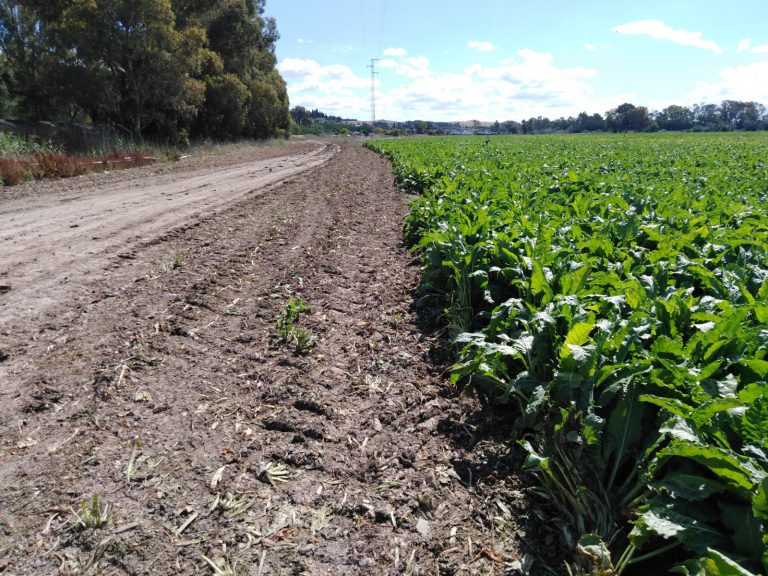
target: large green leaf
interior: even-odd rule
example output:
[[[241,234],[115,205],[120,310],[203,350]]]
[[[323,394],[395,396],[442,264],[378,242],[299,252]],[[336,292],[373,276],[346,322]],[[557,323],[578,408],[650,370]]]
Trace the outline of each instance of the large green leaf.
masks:
[[[735,561],[716,550],[711,549],[706,551],[706,555],[684,563],[673,570],[674,572],[688,576],[757,576]]]
[[[765,382],[768,378],[768,361],[760,359],[743,360],[741,363],[745,368],[746,373],[742,380],[748,382],[762,381]]]
[[[591,264],[584,264],[572,271],[564,274],[560,281],[562,294],[570,295],[571,294],[575,295],[579,294],[586,284],[587,278],[591,270]]]
[[[699,432],[680,414],[676,414],[659,427],[660,434],[668,436],[675,439],[687,442],[702,443],[702,438]]]
[[[543,303],[551,301],[553,296],[553,292],[549,282],[546,277],[545,273],[541,264],[537,260],[532,260],[531,287],[531,291],[534,297],[540,298]]]
[[[652,351],[655,355],[665,357],[674,360],[679,360],[685,358],[685,351],[681,342],[672,339],[666,336],[661,336],[653,343]]]
[[[764,447],[768,447],[768,397],[764,396],[755,400],[743,415],[741,430],[746,443],[752,443]]]
[[[763,281],[758,291],[757,295],[759,299],[764,301],[768,300],[768,275]]]
[[[701,521],[675,511],[671,506],[667,506],[651,504],[648,508],[640,513],[630,534],[630,539],[637,548],[643,549],[656,537],[666,540],[679,541],[689,550],[703,554],[708,548],[728,546],[728,541],[718,528],[709,525]]]
[[[752,510],[755,517],[763,521],[768,521],[768,477],[761,482],[761,483],[757,491],[752,500]]]
[[[594,324],[584,322],[580,322],[571,327],[565,339],[565,344],[569,344],[578,346],[582,346],[588,342],[590,334],[595,328]]]
[[[725,412],[744,408],[744,404],[737,398],[719,398],[707,401],[695,408],[691,415],[691,419],[701,427],[709,425],[716,426],[715,417],[719,414]]]
[[[706,500],[714,495],[727,492],[728,488],[722,481],[711,479],[689,468],[683,467],[672,471],[668,474],[660,481],[655,484],[656,487],[664,491],[674,500],[694,502]]]
[[[760,521],[755,517],[749,504],[737,504],[726,502],[720,502],[723,523],[730,532],[735,549],[746,557],[757,558],[761,556],[763,548],[762,542],[763,532]]]
[[[693,411],[693,407],[687,402],[676,398],[672,398],[649,394],[641,394],[638,399],[642,402],[654,405],[664,409],[674,415],[683,418],[689,417]]]
[[[705,467],[736,490],[744,494],[750,493],[765,476],[749,459],[741,457],[731,451],[713,446],[699,445],[673,441],[670,445],[660,450],[657,454],[657,459],[661,462],[675,457],[688,459]]]

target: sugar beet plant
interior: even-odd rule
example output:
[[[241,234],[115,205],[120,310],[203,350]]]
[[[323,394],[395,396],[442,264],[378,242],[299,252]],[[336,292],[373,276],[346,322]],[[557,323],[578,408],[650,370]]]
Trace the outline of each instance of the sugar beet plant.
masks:
[[[563,533],[574,549],[573,570],[616,575],[648,563],[684,574],[748,574],[768,571],[768,139],[763,135],[605,136],[377,141],[368,145],[391,159],[399,186],[421,195],[413,202],[404,230],[423,257],[423,289],[442,295],[458,347],[452,382],[509,408],[532,470],[565,521]]]
[[[291,298],[284,308],[277,320],[277,331],[279,341],[285,344],[295,344],[295,353],[301,355],[306,354],[312,350],[317,342],[317,338],[307,330],[295,325],[302,314],[311,312],[311,309],[302,298],[299,299]]]

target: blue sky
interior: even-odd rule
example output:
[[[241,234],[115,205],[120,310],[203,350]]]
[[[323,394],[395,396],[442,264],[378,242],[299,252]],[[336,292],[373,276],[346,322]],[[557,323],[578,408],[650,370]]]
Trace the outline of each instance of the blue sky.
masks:
[[[753,100],[768,105],[768,7],[765,0],[646,0],[631,2],[592,0],[471,0],[268,0],[265,13],[275,17],[281,36],[277,46],[278,67],[288,86],[291,106],[301,105],[348,118],[370,119],[370,59],[379,58],[376,85],[376,118],[395,120],[520,120],[534,116],[556,117],[605,111],[627,101],[658,111],[671,104],[718,103],[724,99]]]

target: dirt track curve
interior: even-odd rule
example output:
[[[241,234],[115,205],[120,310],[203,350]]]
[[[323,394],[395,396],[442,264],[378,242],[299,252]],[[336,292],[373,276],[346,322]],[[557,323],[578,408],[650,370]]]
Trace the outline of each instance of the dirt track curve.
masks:
[[[338,145],[318,143],[307,151],[301,149],[294,154],[216,168],[203,168],[186,173],[181,177],[173,173],[85,188],[75,187],[53,199],[47,194],[41,198],[27,197],[0,205],[0,272],[3,284],[13,288],[0,303],[0,324],[16,321],[26,313],[36,313],[69,297],[114,258],[129,258],[146,243],[155,241],[180,224],[230,205],[246,195],[258,193],[269,185],[325,163],[337,152]]]
[[[503,425],[488,420],[469,399],[455,399],[445,384],[439,341],[430,320],[412,307],[419,274],[412,255],[401,245],[405,199],[393,187],[389,163],[354,142],[291,143],[239,156],[35,186],[9,200],[0,196],[0,491],[0,574],[214,574],[211,563],[234,574],[510,574],[556,562],[536,550],[553,535],[534,531],[532,495],[513,472],[520,462],[503,442]],[[278,338],[276,321],[289,301],[301,298],[312,308],[295,323],[311,341],[303,350]],[[80,507],[97,493],[105,521],[94,523]]]

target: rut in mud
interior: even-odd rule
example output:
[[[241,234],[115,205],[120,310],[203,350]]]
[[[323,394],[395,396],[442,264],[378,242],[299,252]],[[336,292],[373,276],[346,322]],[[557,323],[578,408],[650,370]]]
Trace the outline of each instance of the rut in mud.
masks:
[[[146,239],[126,257],[110,260],[102,272],[82,279],[78,297],[22,324],[0,328],[3,418],[0,439],[0,571],[9,574],[213,574],[206,557],[218,567],[236,566],[236,574],[509,574],[537,555],[526,543],[552,536],[525,533],[532,524],[530,494],[513,472],[520,462],[505,444],[500,422],[488,422],[471,400],[455,398],[445,384],[444,367],[434,357],[438,337],[426,331],[412,305],[419,269],[402,243],[401,224],[406,200],[393,187],[389,163],[355,144],[345,144],[324,164],[235,198],[217,211],[188,214],[170,230]],[[312,310],[299,316],[289,342],[279,340],[276,322],[288,303],[303,299]],[[102,527],[79,507],[98,493],[100,510],[109,505]]]

